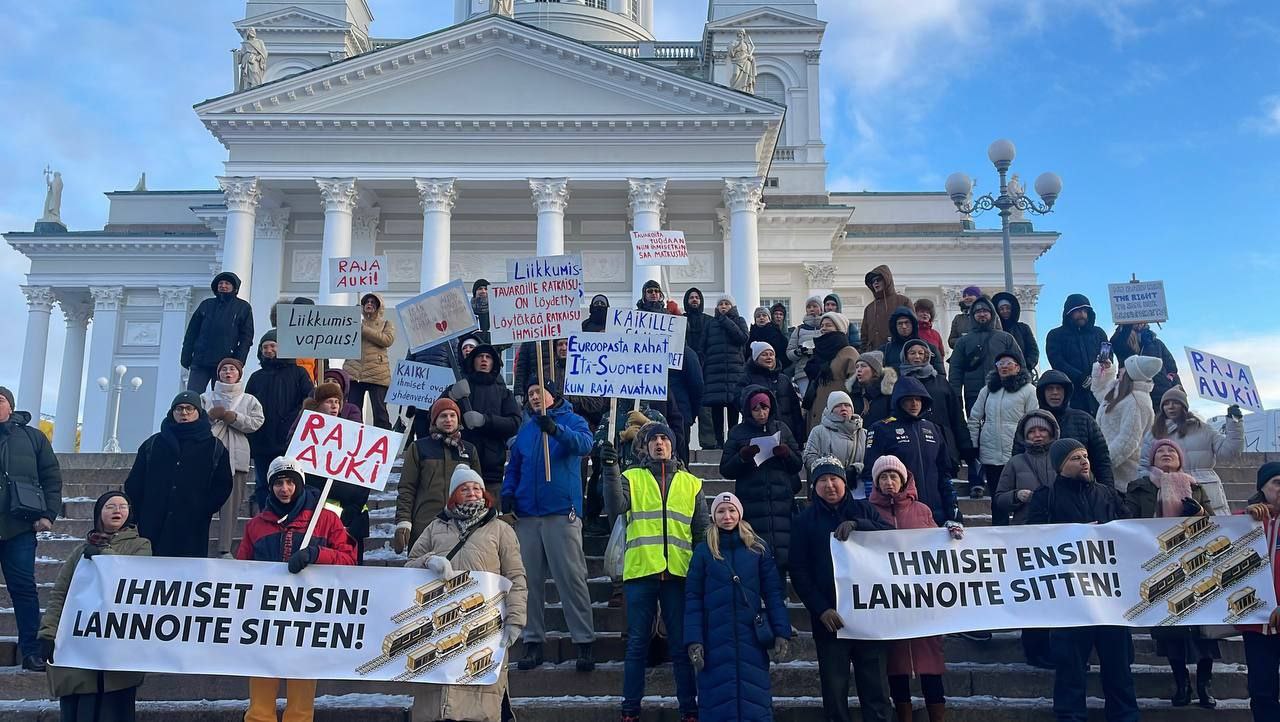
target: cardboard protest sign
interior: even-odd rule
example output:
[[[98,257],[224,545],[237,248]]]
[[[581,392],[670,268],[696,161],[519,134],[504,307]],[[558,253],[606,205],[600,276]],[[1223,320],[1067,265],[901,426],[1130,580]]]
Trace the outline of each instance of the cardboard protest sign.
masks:
[[[63,607],[55,653],[59,666],[104,670],[284,678],[418,682],[438,684],[490,685],[496,683],[506,660],[502,639],[510,580],[495,574],[472,570],[444,580],[426,569],[313,565],[294,575],[281,563],[101,555],[77,568]]]
[[[1168,320],[1168,312],[1163,281],[1152,281],[1148,282],[1131,282],[1107,285],[1113,322],[1118,325],[1126,324],[1163,322]]]
[[[683,369],[684,350],[688,324],[688,317],[659,313],[647,312],[628,308],[610,308],[606,316],[606,331],[669,338],[668,367],[678,370]]]
[[[1191,373],[1193,374],[1196,391],[1201,398],[1229,405],[1234,404],[1259,413],[1264,411],[1253,374],[1248,366],[1189,347],[1185,347]]]
[[[564,338],[580,328],[581,305],[583,294],[583,277],[581,255],[562,255],[508,260],[508,283],[490,285],[489,290],[491,341],[497,345]]]
[[[383,490],[389,478],[393,462],[402,442],[403,434],[312,411],[303,411],[287,451],[288,456],[297,460],[309,473],[377,491]]]
[[[354,257],[332,258],[328,259],[329,267],[329,292],[334,293],[382,291],[388,287],[387,262],[386,256],[352,256]]]
[[[682,231],[657,230],[655,231],[631,231],[630,236],[633,248],[634,262],[636,266],[689,266],[689,256],[685,237]]]
[[[577,396],[613,397],[654,400],[666,400],[668,391],[666,359],[669,339],[614,332],[596,333],[580,332],[569,336],[564,394]]]
[[[402,359],[397,362],[386,397],[386,403],[413,406],[419,409],[429,409],[434,402],[441,397],[456,380],[454,372],[451,368],[434,366]]]
[[[470,297],[461,280],[456,280],[404,301],[396,306],[401,329],[412,353],[478,329],[479,325],[471,309]]]
[[[280,304],[277,309],[278,356],[282,358],[307,358],[354,359],[361,357],[361,309],[357,306],[333,306]]]
[[[894,532],[855,532],[847,543],[831,539],[838,613],[846,623],[837,636],[850,639],[905,639],[992,628],[1052,628],[1103,625],[1146,627],[1264,623],[1276,604],[1266,539],[1262,527],[1247,516],[1202,516],[1118,521],[1099,525],[1065,524],[967,529],[963,540],[952,540],[945,529],[909,530]]]

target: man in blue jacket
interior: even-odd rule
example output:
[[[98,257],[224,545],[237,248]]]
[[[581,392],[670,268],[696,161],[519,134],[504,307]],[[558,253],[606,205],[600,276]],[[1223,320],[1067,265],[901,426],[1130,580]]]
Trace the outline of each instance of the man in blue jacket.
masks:
[[[949,521],[960,521],[958,502],[952,479],[956,471],[943,431],[926,417],[932,407],[932,399],[922,383],[914,377],[903,377],[895,384],[891,399],[892,415],[872,425],[869,430],[862,479],[868,498],[872,488],[872,470],[876,460],[882,455],[891,454],[902,461],[915,478],[920,501],[930,506],[936,523],[940,526]]]
[[[560,397],[551,381],[544,388],[534,378],[527,387],[528,412],[512,443],[501,490],[501,512],[514,524],[529,585],[528,618],[523,637],[527,656],[517,664],[520,670],[531,670],[543,664],[542,644],[545,636],[544,609],[545,582],[548,570],[555,581],[570,634],[579,651],[578,671],[593,670],[592,644],[595,637],[582,540],[583,490],[580,459],[591,452],[593,440],[585,420],[574,412],[571,404]],[[551,474],[547,476],[542,435],[547,435]]]

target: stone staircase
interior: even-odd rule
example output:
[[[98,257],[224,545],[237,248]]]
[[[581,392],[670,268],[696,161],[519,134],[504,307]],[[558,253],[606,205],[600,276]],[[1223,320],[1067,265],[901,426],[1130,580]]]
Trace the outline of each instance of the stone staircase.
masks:
[[[589,585],[598,637],[595,652],[599,664],[595,673],[581,674],[572,669],[576,651],[568,636],[555,586],[548,582],[546,618],[550,636],[544,650],[548,663],[536,671],[520,672],[512,667],[509,677],[514,705],[521,720],[563,722],[566,708],[573,708],[573,720],[615,720],[620,700],[625,621],[621,610],[607,605],[613,586],[602,570],[605,537],[586,537]],[[1017,632],[999,632],[987,643],[948,637],[946,644],[949,719],[959,722],[1051,721],[1052,673],[1023,664]],[[91,526],[93,501],[104,491],[122,486],[133,460],[129,454],[62,455],[64,508],[54,533],[42,535],[37,551],[36,575],[43,607],[63,562]],[[1214,689],[1221,706],[1212,714],[1196,708],[1170,708],[1171,674],[1146,630],[1135,630],[1136,659],[1134,673],[1144,720],[1249,720],[1243,647],[1239,639],[1223,641],[1223,659],[1215,669]],[[247,681],[234,677],[150,674],[139,692],[139,719],[148,721],[229,722],[240,719],[247,704]],[[819,719],[822,712],[810,618],[789,588],[791,621],[801,632],[787,659],[771,668],[776,717],[781,722]],[[0,585],[0,719],[13,722],[57,720],[57,701],[49,699],[45,675],[24,673],[18,665],[15,620],[7,587]],[[316,720],[410,720],[415,684],[321,681],[318,691]],[[398,473],[385,490],[370,499],[373,531],[366,545],[367,565],[400,566],[406,559],[390,550]],[[669,664],[648,671],[645,720],[678,719]],[[1280,455],[1253,454],[1231,466],[1218,468],[1235,509],[1255,491],[1254,472],[1263,461],[1280,459]],[[718,452],[696,452],[692,472],[705,480],[708,496],[733,488],[733,483],[718,478]],[[967,485],[960,480],[961,507],[969,526],[989,525],[989,500],[967,500]],[[1096,664],[1090,679],[1091,717],[1102,719],[1101,691]],[[926,720],[922,702],[917,698],[916,720]],[[520,644],[511,650],[513,660],[524,656]]]

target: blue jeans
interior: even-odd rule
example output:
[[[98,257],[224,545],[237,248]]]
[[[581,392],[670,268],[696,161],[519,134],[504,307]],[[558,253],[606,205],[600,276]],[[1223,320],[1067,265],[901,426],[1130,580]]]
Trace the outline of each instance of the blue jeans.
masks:
[[[668,636],[668,646],[673,665],[680,713],[698,714],[695,677],[683,640],[685,580],[679,577],[662,580],[655,576],[624,582],[624,588],[627,614],[627,642],[625,655],[622,712],[639,715],[644,692],[646,664],[654,624],[660,605]]]
[[[35,567],[36,535],[34,531],[29,531],[10,539],[0,541],[0,569],[13,602],[18,631],[20,653],[23,658],[40,653],[40,647],[37,637],[40,621],[40,610],[34,575]]]

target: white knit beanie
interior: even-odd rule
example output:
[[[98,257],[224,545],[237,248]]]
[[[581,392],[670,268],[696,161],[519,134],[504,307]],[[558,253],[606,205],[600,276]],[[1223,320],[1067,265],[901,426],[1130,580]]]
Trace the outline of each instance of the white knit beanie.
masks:
[[[455,469],[450,479],[449,487],[445,499],[450,499],[458,488],[462,485],[469,482],[474,482],[479,484],[483,487],[483,478],[466,464],[460,464]]]
[[[758,360],[761,353],[765,351],[773,348],[771,344],[761,341],[755,341],[750,344],[751,355],[753,360]]]

